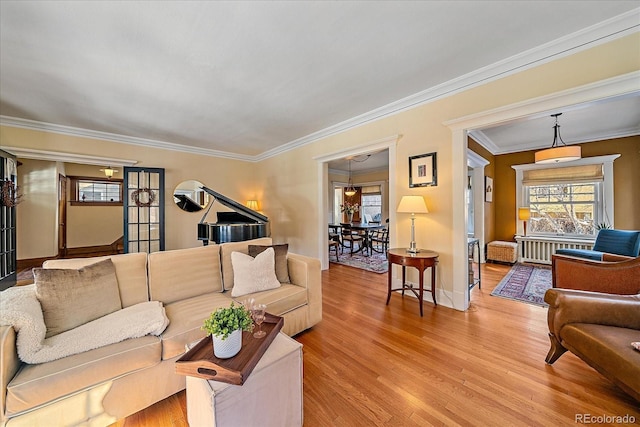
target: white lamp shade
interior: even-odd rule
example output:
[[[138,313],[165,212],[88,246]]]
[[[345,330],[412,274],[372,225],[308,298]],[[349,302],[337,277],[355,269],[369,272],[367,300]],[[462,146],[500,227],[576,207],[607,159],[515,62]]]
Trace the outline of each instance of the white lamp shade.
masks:
[[[397,213],[412,213],[410,214],[419,213],[429,213],[424,198],[421,196],[403,196],[397,209]]]
[[[248,200],[246,204],[246,205],[248,208],[253,210],[256,211],[258,210],[258,202],[255,200]]]
[[[571,145],[573,146],[560,146],[539,151],[535,153],[535,163],[540,164],[557,163],[577,160],[581,158],[581,146]]]

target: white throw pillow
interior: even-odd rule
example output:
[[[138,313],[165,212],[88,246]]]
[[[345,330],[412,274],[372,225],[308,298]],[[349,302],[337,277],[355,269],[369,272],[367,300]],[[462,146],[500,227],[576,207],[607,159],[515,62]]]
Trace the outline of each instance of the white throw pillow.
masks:
[[[275,270],[275,253],[273,248],[268,248],[254,258],[249,255],[238,252],[232,252],[231,257],[234,279],[234,286],[231,292],[232,297],[237,297],[248,294],[277,288],[281,285],[277,278]]]

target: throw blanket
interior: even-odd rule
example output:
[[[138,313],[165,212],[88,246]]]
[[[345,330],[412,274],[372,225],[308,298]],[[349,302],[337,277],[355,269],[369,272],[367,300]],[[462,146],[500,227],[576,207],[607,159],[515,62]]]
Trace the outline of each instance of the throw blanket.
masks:
[[[0,324],[12,326],[17,332],[17,349],[19,358],[24,362],[31,364],[43,363],[129,339],[141,337],[149,334],[160,335],[169,324],[162,303],[157,301],[143,302],[112,313],[68,331],[45,339],[46,327],[40,304],[35,294],[35,285],[11,287],[0,294]]]

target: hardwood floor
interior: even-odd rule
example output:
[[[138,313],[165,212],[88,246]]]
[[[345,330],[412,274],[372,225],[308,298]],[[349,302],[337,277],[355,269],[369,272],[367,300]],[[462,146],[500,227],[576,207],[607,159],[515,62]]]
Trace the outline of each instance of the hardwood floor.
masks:
[[[640,421],[639,404],[575,356],[567,353],[551,366],[545,364],[544,359],[549,347],[545,308],[490,296],[491,291],[509,270],[508,266],[490,264],[482,267],[483,288],[472,290],[471,307],[466,313],[425,302],[424,318],[420,318],[416,299],[393,294],[390,305],[386,306],[386,276],[331,263],[330,270],[323,272],[323,322],[295,337],[304,345],[304,417],[306,426],[351,426],[374,425],[407,426],[444,425],[475,425],[550,426],[575,425],[578,414],[623,416],[627,414]],[[187,426],[185,393],[181,392],[119,422],[116,426]]]

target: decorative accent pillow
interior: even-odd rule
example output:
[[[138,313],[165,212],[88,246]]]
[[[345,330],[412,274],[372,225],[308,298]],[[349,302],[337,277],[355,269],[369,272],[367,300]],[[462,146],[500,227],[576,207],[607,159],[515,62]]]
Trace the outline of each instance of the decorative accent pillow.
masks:
[[[260,253],[264,251],[268,248],[273,248],[275,252],[275,272],[279,282],[284,283],[290,283],[290,278],[288,272],[287,258],[288,248],[288,244],[281,244],[279,245],[264,246],[258,245],[248,245],[248,254],[253,257],[255,257]]]
[[[274,262],[274,248],[268,248],[254,258],[248,255],[238,252],[231,252],[231,258],[234,276],[234,286],[231,292],[232,297],[237,297],[248,294],[277,288],[281,285],[275,273]]]
[[[46,338],[50,337],[75,328],[81,325],[123,308],[122,307],[114,265],[110,258],[79,269],[51,269],[37,268],[33,269],[36,289],[36,296],[42,308],[45,324],[47,328]]]

